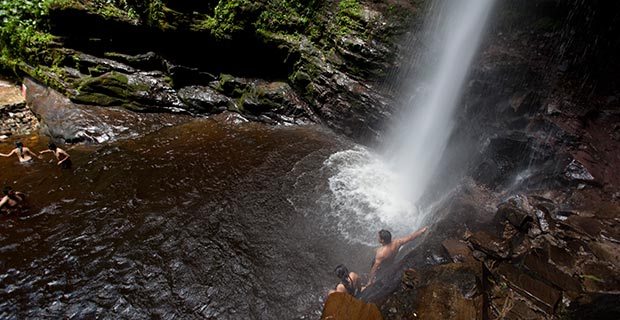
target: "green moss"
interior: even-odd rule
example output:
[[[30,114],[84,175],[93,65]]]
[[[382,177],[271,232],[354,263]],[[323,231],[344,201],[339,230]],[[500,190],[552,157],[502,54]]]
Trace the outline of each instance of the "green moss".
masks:
[[[249,90],[248,84],[239,79],[228,74],[221,74],[218,86],[216,89],[221,92],[227,95],[234,97],[239,97],[243,95],[245,91]]]
[[[588,274],[583,274],[579,276],[583,279],[587,279],[595,281],[600,283],[604,283],[606,282],[602,279],[596,276]]]
[[[245,98],[246,94],[247,96],[247,91],[241,88],[235,88],[230,95],[233,97],[238,97]]]
[[[138,92],[150,90],[148,84],[136,84],[130,85],[127,77],[121,73],[109,72],[100,76],[84,78],[79,81],[77,87],[77,95],[73,96],[72,100],[81,103],[108,106],[121,106],[136,110],[140,110],[144,109],[140,104],[136,103],[134,98]]]
[[[175,87],[174,83],[174,79],[167,75],[163,77],[163,80],[167,83],[172,87]]]
[[[83,96],[97,94],[99,93],[116,97],[128,98],[128,79],[123,75],[114,73],[110,73],[99,76],[85,78],[81,80],[77,88],[78,96]]]
[[[127,102],[127,100],[101,93],[93,92],[89,92],[87,93],[82,93],[74,97],[72,100],[79,103],[95,105],[108,106],[118,106],[122,105]]]
[[[351,33],[351,30],[357,30],[362,29],[359,20],[361,16],[361,7],[360,3],[356,0],[341,0],[339,3],[339,7],[337,16],[336,21],[336,28],[334,33],[341,36]]]
[[[110,71],[110,68],[106,66],[100,65],[98,65],[94,67],[89,67],[88,70],[90,76],[99,76],[104,74]]]
[[[217,38],[230,38],[236,33],[246,29],[254,20],[253,15],[260,10],[260,3],[254,2],[247,0],[220,0],[214,9],[213,16],[204,15],[192,26],[192,30],[204,31],[208,30],[211,34]]]
[[[20,69],[31,77],[37,79],[42,83],[49,87],[53,88],[62,93],[64,93],[66,89],[61,85],[59,79],[57,78],[60,73],[56,74],[57,70],[43,66],[38,66],[34,67],[23,63],[19,67]]]
[[[310,100],[314,99],[315,92],[314,85],[311,83],[308,84],[308,85],[304,87],[304,89],[303,94],[306,99]]]

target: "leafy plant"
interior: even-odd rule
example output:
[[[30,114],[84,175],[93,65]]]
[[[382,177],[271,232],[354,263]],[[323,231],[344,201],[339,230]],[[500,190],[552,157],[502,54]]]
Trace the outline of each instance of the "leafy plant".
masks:
[[[22,0],[0,1],[0,21],[2,21],[0,28],[0,63],[6,68],[15,70],[18,64],[22,62],[37,64],[42,63],[45,58],[41,53],[54,38],[46,31],[48,27],[44,17],[47,13],[52,0],[36,1]]]
[[[356,0],[341,0],[339,3],[339,7],[337,16],[336,20],[336,24],[337,30],[334,32],[339,35],[345,35],[349,33],[351,29],[359,29],[360,26],[358,21],[361,15],[361,7],[360,3]]]
[[[257,4],[247,0],[220,0],[214,9],[213,15],[205,18],[199,26],[200,29],[209,30],[216,38],[229,38],[235,33],[245,29],[248,21],[246,16],[253,13],[257,8]]]

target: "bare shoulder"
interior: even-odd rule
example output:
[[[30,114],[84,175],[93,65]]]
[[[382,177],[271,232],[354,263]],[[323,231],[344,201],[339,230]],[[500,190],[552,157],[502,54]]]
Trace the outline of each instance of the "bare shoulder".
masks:
[[[339,283],[336,287],[336,292],[347,292],[346,288],[345,287],[342,283]]]
[[[406,238],[401,238],[403,237],[395,239],[390,243],[391,248],[394,250],[398,249],[398,248],[406,243],[408,239]]]
[[[376,250],[376,260],[382,260],[386,257],[389,256],[389,252],[392,251],[391,246],[393,243],[389,244],[391,245],[386,245],[381,247]]]

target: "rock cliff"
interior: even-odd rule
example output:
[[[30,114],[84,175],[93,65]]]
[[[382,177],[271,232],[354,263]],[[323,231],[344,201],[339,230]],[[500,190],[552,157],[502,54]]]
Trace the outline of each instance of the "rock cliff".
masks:
[[[618,4],[610,2],[508,0],[497,3],[489,30],[471,74],[458,114],[459,123],[451,141],[443,168],[429,197],[461,184],[450,201],[437,210],[431,237],[394,269],[394,277],[383,282],[388,289],[370,288],[363,299],[377,303],[385,319],[502,319],[617,318],[619,305],[620,191],[620,120]],[[252,120],[274,123],[319,122],[366,144],[379,138],[398,101],[398,81],[405,62],[425,45],[416,39],[417,26],[422,23],[426,1],[402,0],[368,1],[308,1],[296,6],[283,1],[93,1],[61,1],[41,14],[52,41],[30,55],[14,41],[13,51],[3,53],[3,65],[21,76],[27,75],[55,89],[82,106],[121,106],[134,111],[184,113],[198,117],[232,110]],[[4,30],[2,40],[6,46],[11,38]]]

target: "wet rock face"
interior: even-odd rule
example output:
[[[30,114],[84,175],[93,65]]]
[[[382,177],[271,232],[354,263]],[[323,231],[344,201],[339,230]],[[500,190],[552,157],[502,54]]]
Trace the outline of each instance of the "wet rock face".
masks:
[[[533,8],[531,17],[510,28],[504,28],[500,19],[483,48],[478,62],[473,66],[472,79],[466,88],[456,136],[477,153],[464,159],[469,165],[466,176],[473,178],[473,183],[500,198],[497,203],[461,191],[458,196],[480,200],[479,206],[471,206],[487,224],[464,222],[470,229],[466,232],[452,228],[458,239],[466,239],[474,257],[483,264],[484,311],[486,319],[538,319],[619,318],[620,314],[614,303],[618,303],[619,270],[618,256],[620,233],[617,227],[619,208],[618,135],[619,105],[607,85],[598,86],[588,77],[582,77],[584,69],[573,62],[580,61],[589,66],[602,62],[586,61],[577,53],[586,46],[565,40],[577,41],[582,32],[566,24],[557,30],[542,33],[534,28],[550,18],[561,21],[559,16],[547,17],[538,11],[550,2],[541,1],[539,9]],[[615,39],[599,46],[591,46],[610,67],[607,71],[597,70],[598,76],[618,75],[617,63],[599,48],[618,44]],[[552,52],[562,45],[571,60],[558,60]],[[482,214],[482,208],[491,204],[497,209],[490,217]],[[461,215],[461,210],[450,208],[446,220],[452,215]],[[508,1],[499,5],[504,10],[519,1]],[[571,24],[584,13],[574,12]],[[396,313],[393,318],[407,318],[406,313]],[[600,37],[609,39],[608,29]],[[587,29],[602,22],[598,21],[589,24]],[[510,10],[520,10],[518,4]]]
[[[615,56],[619,49],[617,21],[619,15],[609,12],[617,9],[617,4],[569,1],[561,3],[554,1],[531,1],[509,0],[497,4],[494,13],[496,17],[490,24],[488,36],[482,46],[478,59],[472,66],[470,81],[465,89],[459,116],[460,125],[456,129],[458,138],[466,141],[469,148],[476,151],[471,157],[468,173],[478,182],[494,190],[501,190],[525,186],[531,189],[552,188],[568,185],[585,188],[615,184],[606,177],[618,177],[618,171],[603,163],[617,162],[617,153],[614,149],[617,143],[613,121],[617,121],[619,108],[616,89],[610,89],[609,84],[615,82],[620,72]],[[599,40],[594,40],[591,34],[596,34]],[[615,25],[608,28],[602,25]]]
[[[613,262],[605,252],[616,250],[620,248],[617,244],[607,246],[605,250],[595,253],[601,246],[601,233],[614,234],[617,238],[618,232],[609,226],[605,226],[606,219],[603,215],[586,217],[587,213],[576,214],[566,218],[558,213],[558,206],[550,206],[548,199],[519,196],[524,199],[528,199],[530,206],[521,206],[521,210],[532,218],[532,227],[528,231],[522,230],[517,233],[504,235],[513,238],[519,233],[530,241],[522,242],[518,246],[526,244],[521,253],[500,262],[494,258],[484,263],[499,281],[506,281],[507,285],[533,306],[532,310],[545,313],[548,318],[561,313],[575,301],[587,296],[593,298],[592,294],[604,294],[613,293],[613,286],[617,287],[619,266]],[[501,214],[504,210],[500,209],[497,214]],[[506,223],[513,223],[507,219]]]
[[[481,225],[471,225],[474,229],[469,232],[455,232],[464,241],[457,238],[448,238],[442,242],[446,258],[440,265],[435,266],[418,263],[410,263],[414,268],[405,271],[398,289],[379,306],[385,319],[562,319],[575,313],[583,315],[589,310],[607,319],[620,315],[617,308],[611,301],[618,301],[617,290],[620,284],[620,266],[617,262],[620,246],[616,240],[620,235],[613,221],[617,221],[618,206],[603,206],[599,209],[574,211],[568,214],[563,205],[565,194],[559,193],[547,196],[518,194],[498,204],[494,218]],[[437,230],[439,237],[450,236]],[[503,231],[498,233],[497,226],[503,226]],[[595,207],[600,203],[589,203]],[[433,242],[434,236],[427,240]]]
[[[215,4],[182,3],[169,2],[158,22],[163,30],[140,23],[139,19],[131,23],[122,19],[98,15],[88,11],[87,6],[55,7],[50,13],[51,32],[61,41],[50,50],[64,58],[59,66],[44,71],[45,81],[77,103],[99,106],[119,106],[140,112],[188,112],[193,114],[210,115],[227,110],[238,112],[252,120],[276,123],[320,122],[355,139],[366,141],[376,139],[390,115],[393,99],[391,89],[385,82],[407,58],[398,48],[402,36],[419,20],[420,9],[426,1],[390,1],[354,2],[348,4],[316,3],[306,6],[321,13],[310,22],[320,34],[303,35],[294,21],[293,30],[259,31],[250,28],[222,37],[216,36],[204,25],[204,17],[212,17]],[[232,13],[240,29],[245,25],[253,25],[261,10],[273,5],[261,0]],[[238,87],[232,92],[225,86],[213,85],[230,83],[230,79],[257,84],[242,89]],[[138,11],[147,10],[139,5]],[[140,17],[146,21],[153,17]],[[204,49],[196,47],[199,42]]]
[[[115,55],[121,62],[105,58],[100,58],[85,54],[80,54],[80,65],[78,69],[66,68],[67,82],[72,84],[67,90],[70,99],[76,103],[86,105],[121,107],[134,111],[145,112],[187,113],[195,115],[214,115],[228,110],[237,112],[252,120],[274,123],[299,123],[319,120],[313,113],[311,109],[286,82],[271,82],[257,79],[237,78],[229,75],[213,76],[195,69],[173,66],[169,75],[159,70],[151,71],[142,71],[124,63],[146,67],[164,65],[168,63],[152,53],[138,56]],[[173,84],[173,80],[170,75],[182,81]],[[185,73],[194,75],[181,76]],[[82,72],[89,72],[90,76]]]
[[[182,123],[189,120],[190,116],[176,115],[165,113],[138,113],[115,107],[108,107],[86,106],[74,103],[58,92],[28,78],[23,82],[26,88],[26,101],[32,110],[41,120],[39,132],[59,142],[68,143],[84,142],[89,143],[102,143],[120,139],[134,138],[144,134],[156,131],[166,126]]]
[[[405,272],[400,288],[381,305],[381,309],[384,319],[483,319],[483,298],[481,294],[482,290],[482,268],[480,263],[475,261],[465,262],[459,262],[442,265],[430,268],[417,269],[410,269]]]

